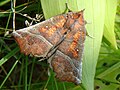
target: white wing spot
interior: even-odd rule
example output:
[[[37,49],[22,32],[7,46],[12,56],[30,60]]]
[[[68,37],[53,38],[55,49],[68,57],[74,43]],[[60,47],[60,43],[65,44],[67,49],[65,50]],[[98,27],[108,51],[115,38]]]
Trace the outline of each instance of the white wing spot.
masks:
[[[48,28],[48,26],[44,26],[47,28]]]
[[[79,49],[75,50],[78,51],[79,51]]]

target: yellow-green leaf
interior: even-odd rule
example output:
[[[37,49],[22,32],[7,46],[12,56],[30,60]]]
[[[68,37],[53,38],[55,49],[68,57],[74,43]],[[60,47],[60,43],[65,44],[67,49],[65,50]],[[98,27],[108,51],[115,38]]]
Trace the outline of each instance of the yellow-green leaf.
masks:
[[[117,4],[117,0],[106,0],[106,4],[105,17],[104,31],[104,37],[110,42],[112,47],[115,49],[117,49],[117,45],[115,37],[114,29],[114,25],[116,12]]]

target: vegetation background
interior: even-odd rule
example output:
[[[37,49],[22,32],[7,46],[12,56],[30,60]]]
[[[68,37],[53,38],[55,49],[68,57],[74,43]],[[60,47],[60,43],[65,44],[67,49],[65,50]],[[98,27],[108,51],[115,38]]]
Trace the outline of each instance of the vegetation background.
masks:
[[[120,90],[120,0],[64,0],[1,0],[0,3],[0,90]],[[75,84],[65,82],[61,82],[55,79],[54,74],[50,68],[49,71],[49,77],[48,74],[48,70],[49,66],[46,61],[38,62],[36,58],[28,57],[30,56],[25,56],[19,52],[19,48],[18,46],[11,35],[11,34],[15,27],[15,30],[26,27],[25,22],[26,21],[31,22],[36,23],[33,18],[35,18],[36,14],[40,14],[40,21],[42,21],[56,15],[60,14],[64,11],[66,7],[65,4],[67,1],[69,8],[73,11],[80,11],[81,9],[85,9],[85,14],[84,12],[85,19],[89,24],[86,25],[87,33],[94,38],[91,38],[87,37],[85,44],[85,51],[83,61],[83,73],[82,84],[78,86],[74,85]],[[15,19],[15,26],[14,28],[13,26],[13,22]],[[13,13],[15,9],[15,14],[13,14]]]

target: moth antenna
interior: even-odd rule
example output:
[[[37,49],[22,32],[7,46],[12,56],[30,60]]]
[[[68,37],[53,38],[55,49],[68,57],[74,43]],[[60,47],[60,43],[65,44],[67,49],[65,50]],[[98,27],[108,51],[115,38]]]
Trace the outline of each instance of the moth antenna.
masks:
[[[72,12],[73,11],[69,9],[68,4],[66,1],[65,5],[66,7],[63,13],[61,14],[65,14],[68,10],[68,12]]]
[[[69,7],[67,2],[64,4],[66,5],[66,9],[68,9],[68,12],[72,12],[72,11]]]

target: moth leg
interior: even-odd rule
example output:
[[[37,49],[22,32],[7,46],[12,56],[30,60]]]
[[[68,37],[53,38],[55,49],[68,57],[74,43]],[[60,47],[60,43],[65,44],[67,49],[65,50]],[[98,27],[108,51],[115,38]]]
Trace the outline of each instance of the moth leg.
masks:
[[[43,57],[41,58],[37,61],[41,61],[40,62],[45,60],[46,58],[47,57]]]
[[[90,38],[94,39],[94,37],[89,35],[87,31],[86,32],[86,36],[90,37]]]
[[[86,36],[87,36],[93,39],[94,37],[89,35],[86,29]],[[85,20],[85,24],[92,24],[90,23]]]
[[[90,24],[92,23],[85,20],[85,24]]]

